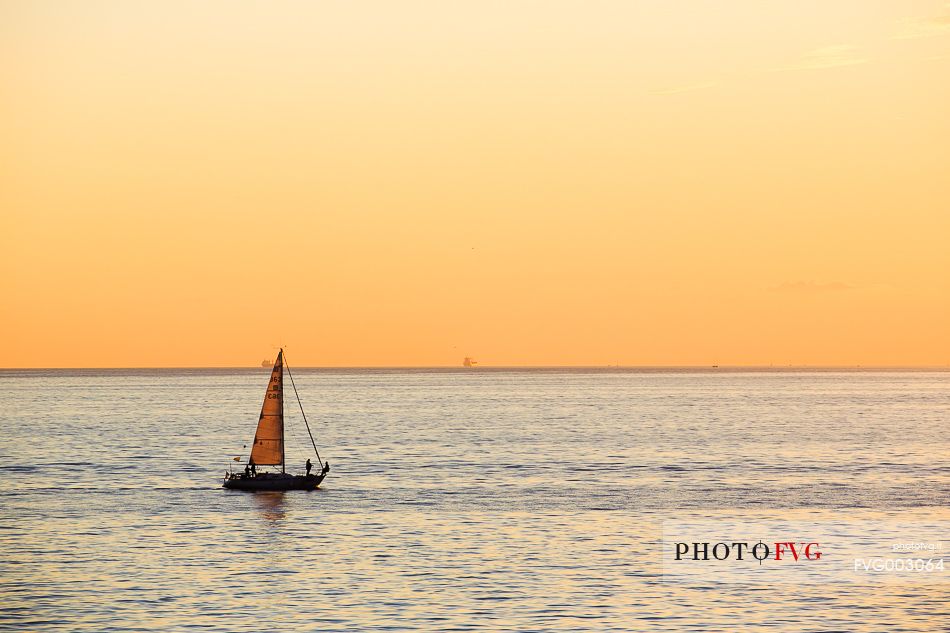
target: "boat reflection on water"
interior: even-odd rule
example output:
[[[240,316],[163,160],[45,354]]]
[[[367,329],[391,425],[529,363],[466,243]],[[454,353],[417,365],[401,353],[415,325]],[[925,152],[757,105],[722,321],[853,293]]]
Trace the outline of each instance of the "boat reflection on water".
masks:
[[[259,492],[253,495],[257,508],[260,513],[262,518],[271,521],[278,521],[285,518],[286,513],[285,496],[285,492],[281,491],[269,491],[267,492]]]

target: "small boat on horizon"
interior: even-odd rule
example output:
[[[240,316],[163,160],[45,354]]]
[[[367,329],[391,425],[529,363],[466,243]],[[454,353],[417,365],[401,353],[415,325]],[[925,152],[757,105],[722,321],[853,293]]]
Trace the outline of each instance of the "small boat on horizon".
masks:
[[[282,348],[274,364],[266,391],[258,424],[248,461],[243,472],[226,472],[223,488],[251,491],[313,490],[317,488],[329,472],[329,463],[322,460],[317,449],[289,368],[286,364]],[[310,474],[311,462],[307,458],[305,474],[291,474],[286,472],[283,393],[283,378],[285,365],[320,467],[318,474]],[[257,472],[258,466],[280,466],[280,472]]]
[[[463,361],[463,367],[469,368],[478,366],[478,361],[471,357],[465,357]]]
[[[267,360],[263,360],[261,363],[261,368],[266,368],[270,367],[273,363],[273,361]]]

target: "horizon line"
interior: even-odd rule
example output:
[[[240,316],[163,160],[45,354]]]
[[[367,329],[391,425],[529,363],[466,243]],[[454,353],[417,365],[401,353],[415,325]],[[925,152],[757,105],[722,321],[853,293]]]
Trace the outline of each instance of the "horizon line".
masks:
[[[574,365],[533,364],[511,365],[479,365],[475,367],[465,367],[461,365],[301,365],[295,369],[347,370],[414,369],[455,369],[469,371],[477,371],[485,369],[671,369],[731,369],[735,370],[788,369],[812,369],[835,370],[852,369],[875,370],[950,370],[950,363],[941,365],[927,364],[900,364],[896,365],[858,364],[687,364],[596,364]],[[270,369],[260,365],[193,365],[191,366],[71,366],[49,367],[0,367],[0,371],[56,371],[79,370],[184,370],[207,369],[227,370],[246,369]]]

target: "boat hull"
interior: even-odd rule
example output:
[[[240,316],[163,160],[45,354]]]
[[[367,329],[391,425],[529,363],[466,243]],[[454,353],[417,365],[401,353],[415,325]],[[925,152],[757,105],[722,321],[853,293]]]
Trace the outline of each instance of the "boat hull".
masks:
[[[313,475],[267,474],[263,474],[255,477],[242,477],[237,475],[226,478],[223,484],[224,488],[246,491],[276,491],[299,490],[311,490],[316,489],[325,477],[325,474]]]

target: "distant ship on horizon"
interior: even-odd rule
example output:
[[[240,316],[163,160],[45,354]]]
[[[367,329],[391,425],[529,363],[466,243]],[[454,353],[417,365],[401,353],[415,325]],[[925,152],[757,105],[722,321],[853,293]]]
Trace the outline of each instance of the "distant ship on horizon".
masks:
[[[270,368],[274,363],[274,361],[268,360],[263,360],[261,363],[261,367],[264,368]]]
[[[465,357],[463,361],[463,367],[470,367],[468,368],[474,367],[478,365],[478,361],[471,357]]]

